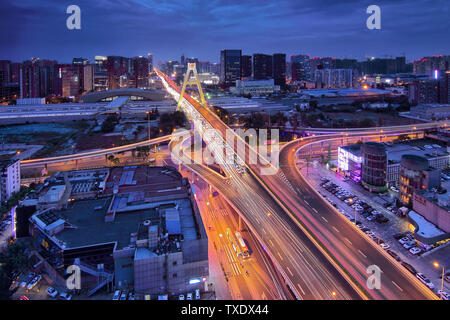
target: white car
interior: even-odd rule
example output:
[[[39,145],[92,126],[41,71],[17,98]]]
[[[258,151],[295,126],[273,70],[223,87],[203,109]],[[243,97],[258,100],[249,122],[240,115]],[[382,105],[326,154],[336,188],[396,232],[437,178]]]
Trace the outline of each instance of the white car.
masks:
[[[434,284],[425,276],[421,273],[417,273],[416,276],[420,281],[426,285],[429,289],[433,290],[434,288]]]
[[[182,294],[179,295],[179,300],[185,300],[185,296]]]
[[[450,300],[450,294],[445,291],[439,290],[438,291],[438,296],[442,298],[442,300]]]
[[[410,241],[411,240],[407,237],[404,237],[400,239],[399,242],[399,243],[403,245],[404,244]]]
[[[46,291],[48,296],[53,297],[51,298],[55,298],[58,294],[58,291],[53,287],[49,286]]]
[[[192,293],[187,293],[187,300],[192,300]]]
[[[389,245],[385,243],[381,243],[380,245],[382,249],[386,250],[390,248],[390,246]]]
[[[414,247],[410,249],[409,252],[414,255],[416,255],[420,253],[421,252],[423,251],[419,248],[415,247]]]

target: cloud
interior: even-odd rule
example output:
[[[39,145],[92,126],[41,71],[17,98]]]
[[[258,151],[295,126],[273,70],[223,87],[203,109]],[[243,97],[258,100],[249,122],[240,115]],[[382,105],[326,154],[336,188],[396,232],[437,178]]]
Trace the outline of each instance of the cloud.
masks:
[[[82,30],[68,31],[65,26],[67,3],[56,0],[35,1],[31,0],[4,0],[0,16],[0,51],[3,58],[22,60],[34,56],[53,58],[62,61],[70,61],[73,56],[92,57],[97,54],[116,54],[131,56],[153,52],[158,59],[175,59],[183,53],[189,56],[196,56],[203,60],[219,61],[219,50],[226,48],[242,48],[245,53],[264,52],[308,53],[325,56],[357,56],[407,53],[411,57],[437,53],[448,53],[449,5],[447,0],[398,0],[394,1],[320,0],[280,0],[276,1],[254,0],[130,0],[70,1],[80,6],[82,17]],[[379,4],[382,10],[382,30],[370,31],[365,28],[366,9],[369,4]]]

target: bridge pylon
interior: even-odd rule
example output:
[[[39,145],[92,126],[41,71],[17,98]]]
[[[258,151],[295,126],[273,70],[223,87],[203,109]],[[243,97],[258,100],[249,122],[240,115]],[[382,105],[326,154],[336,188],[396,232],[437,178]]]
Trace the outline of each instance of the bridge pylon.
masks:
[[[188,63],[187,66],[187,71],[186,71],[184,79],[180,96],[178,100],[177,106],[177,110],[181,109],[181,104],[183,100],[184,94],[187,86],[195,85],[197,87],[199,96],[200,96],[200,102],[206,109],[208,106],[207,102],[204,96],[200,80],[198,77],[198,75],[196,67],[196,63]],[[191,78],[191,72],[193,76]]]

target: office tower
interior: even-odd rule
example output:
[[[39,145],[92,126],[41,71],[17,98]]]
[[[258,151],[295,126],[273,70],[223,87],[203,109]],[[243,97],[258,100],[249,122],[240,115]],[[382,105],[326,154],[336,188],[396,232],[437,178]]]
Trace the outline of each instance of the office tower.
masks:
[[[149,72],[152,72],[153,70],[153,55],[152,53],[148,53],[147,57],[148,59],[148,68]]]
[[[274,85],[279,85],[282,89],[286,84],[286,54],[281,53],[277,53],[273,55],[273,71]]]
[[[23,98],[33,98],[44,97],[51,94],[55,94],[57,83],[57,62],[50,60],[40,60],[36,57],[31,60],[25,61],[22,66],[21,79],[20,78],[21,96]]]
[[[221,50],[220,64],[221,70],[220,75],[220,79],[221,83],[227,86],[235,85],[236,80],[241,79],[241,60],[242,50]]]
[[[251,77],[252,75],[252,57],[248,55],[242,55],[241,60],[241,76],[242,78]]]
[[[309,55],[292,55],[291,57],[292,81],[309,81],[311,78],[311,66],[310,59]]]
[[[80,69],[77,65],[69,64],[60,64],[56,67],[58,67],[58,87],[57,92],[59,96],[66,97],[74,97],[78,96],[81,92],[80,77]]]
[[[111,89],[117,89],[123,87],[128,87],[128,79],[130,68],[130,59],[125,57],[117,56],[107,56],[107,66],[108,88]]]
[[[101,56],[95,56],[94,77],[94,90],[96,91],[100,91],[107,90],[108,86],[107,65],[107,61],[108,61],[107,57]]]
[[[272,56],[270,55],[258,53],[253,55],[253,78],[256,80],[262,80],[272,78],[273,76],[272,72],[273,72]]]
[[[139,57],[135,57],[132,59],[133,69],[133,73],[134,83],[136,88],[144,88],[148,87],[149,75],[149,63],[147,58],[140,56]]]

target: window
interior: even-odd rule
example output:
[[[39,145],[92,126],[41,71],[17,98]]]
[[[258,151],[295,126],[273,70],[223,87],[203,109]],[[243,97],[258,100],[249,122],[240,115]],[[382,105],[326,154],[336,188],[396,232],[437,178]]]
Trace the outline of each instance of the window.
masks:
[[[174,273],[173,276],[173,278],[176,278],[177,277],[177,273]]]

